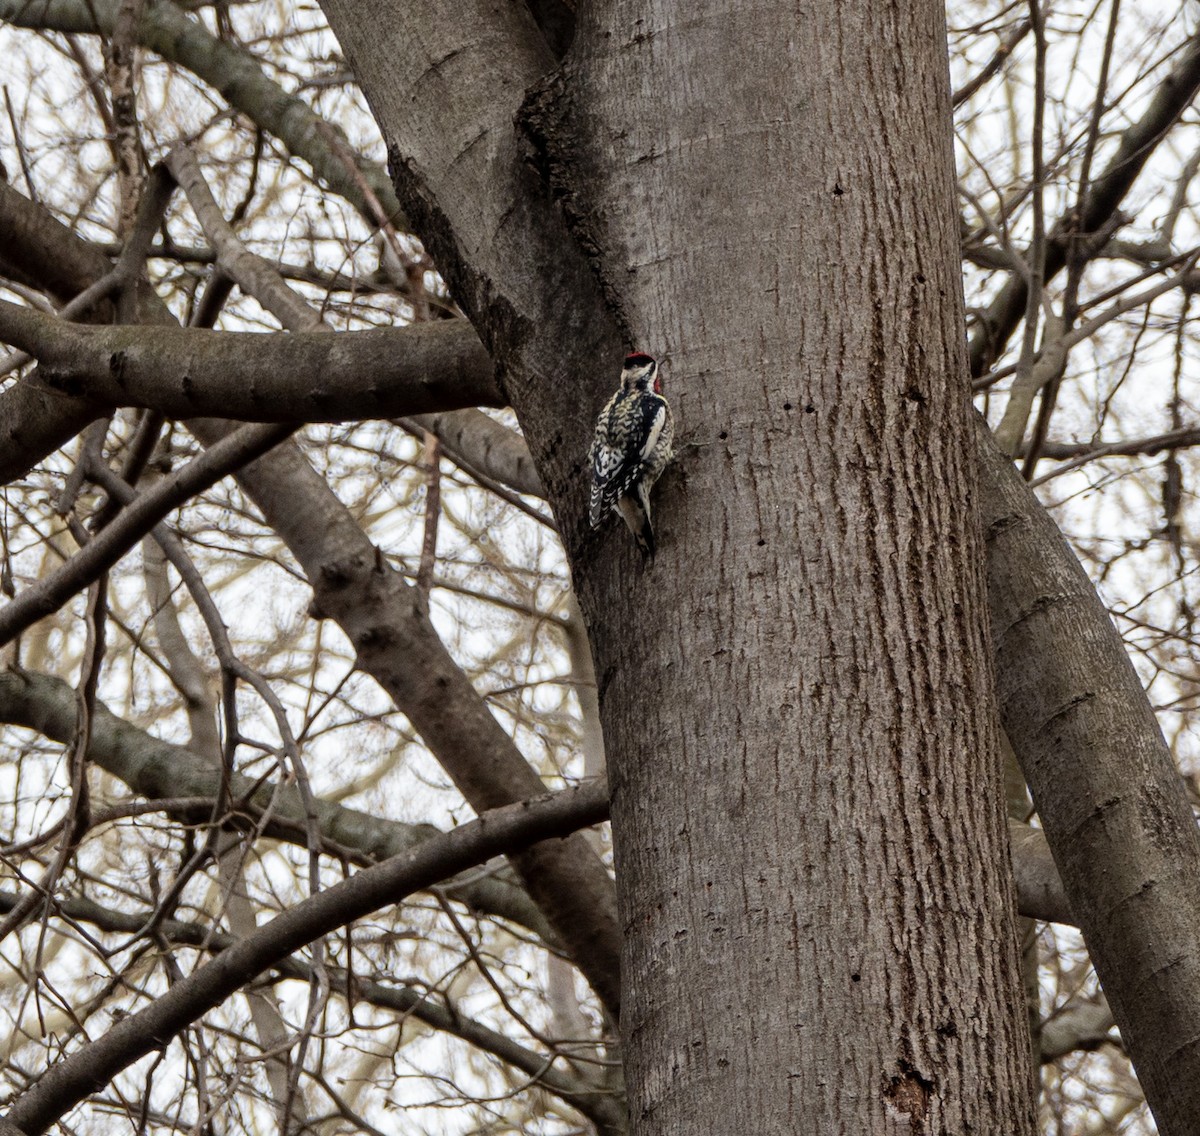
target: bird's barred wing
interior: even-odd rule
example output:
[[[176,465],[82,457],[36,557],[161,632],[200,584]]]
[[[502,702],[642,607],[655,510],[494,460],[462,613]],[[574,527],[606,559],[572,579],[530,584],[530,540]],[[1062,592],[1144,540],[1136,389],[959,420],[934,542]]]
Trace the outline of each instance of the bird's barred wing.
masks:
[[[599,435],[593,445],[590,457],[592,478],[589,505],[589,515],[592,526],[597,527],[616,504],[619,494],[617,487],[625,455],[606,435]]]
[[[655,395],[635,395],[622,392],[612,399],[601,414],[591,452],[592,482],[589,512],[592,527],[597,527],[604,518],[644,475],[648,463],[655,463],[657,450],[670,419],[665,400]]]

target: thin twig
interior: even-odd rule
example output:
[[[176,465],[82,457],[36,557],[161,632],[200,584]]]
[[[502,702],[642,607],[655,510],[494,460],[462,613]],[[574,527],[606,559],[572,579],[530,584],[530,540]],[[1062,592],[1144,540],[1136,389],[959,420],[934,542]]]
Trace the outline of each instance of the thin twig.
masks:
[[[1078,295],[1085,267],[1110,234],[1099,240],[1088,240],[1082,229],[1090,187],[1091,169],[1105,107],[1108,80],[1120,8],[1120,0],[1112,0],[1104,51],[1082,161],[1075,209],[1069,216],[1064,237],[1067,243],[1067,279],[1061,304],[1061,326],[1069,332],[1078,315]],[[1028,481],[1034,477],[1042,446],[1046,438],[1068,357],[1068,351],[1064,350],[1061,364],[1042,386],[1040,403],[1033,434],[1027,447],[1021,473]]]
[[[116,1023],[98,1038],[56,1062],[37,1082],[10,1103],[7,1120],[30,1132],[42,1132],[111,1078],[241,988],[250,978],[281,962],[303,945],[418,890],[426,890],[445,877],[503,854],[600,822],[608,816],[607,785],[598,782],[492,810],[448,834],[430,839],[419,847],[361,872],[283,911],[252,936],[243,939],[191,974],[143,1009]]]
[[[12,133],[15,146],[30,200],[39,204],[39,199],[32,179],[30,166],[11,100],[7,84],[3,88],[6,110]]]
[[[79,686],[76,691],[76,724],[70,747],[69,766],[71,782],[71,803],[54,860],[38,882],[22,898],[0,924],[0,941],[21,927],[41,902],[49,897],[91,823],[90,797],[87,779],[87,754],[90,747],[96,702],[96,693],[105,647],[104,633],[107,608],[107,575],[102,573],[90,586],[86,621],[87,635]],[[39,939],[39,956],[45,931]]]
[[[1012,53],[1028,33],[1033,24],[1028,18],[1020,22],[1000,45],[991,59],[974,78],[969,81],[958,91],[954,92],[951,105],[956,109],[969,99],[1000,70],[1010,57]]]
[[[1015,455],[1020,448],[1037,388],[1046,380],[1042,371],[1035,373],[1036,349],[1046,262],[1046,233],[1044,207],[1044,136],[1046,40],[1044,22],[1039,0],[1028,0],[1035,45],[1035,81],[1031,152],[1031,177],[1033,233],[1028,258],[1029,272],[1025,302],[1025,328],[1016,376],[1001,422],[996,431],[996,441],[1009,455]],[[1043,351],[1049,344],[1052,330],[1048,325],[1043,340]]]
[[[428,596],[432,583],[436,562],[438,528],[441,509],[440,476],[440,443],[436,435],[429,431],[424,431],[426,487],[422,549],[416,584],[423,595]]]
[[[141,496],[68,562],[24,591],[0,610],[0,646],[40,619],[54,613],[73,595],[99,577],[170,511],[274,447],[296,430],[294,424],[243,426]]]

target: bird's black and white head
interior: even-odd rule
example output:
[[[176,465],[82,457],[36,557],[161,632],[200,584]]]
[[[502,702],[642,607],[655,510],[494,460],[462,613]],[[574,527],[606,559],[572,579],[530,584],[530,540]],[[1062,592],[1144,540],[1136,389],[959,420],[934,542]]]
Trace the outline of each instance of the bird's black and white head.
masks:
[[[622,383],[625,390],[630,391],[636,390],[649,391],[661,394],[662,386],[657,360],[647,354],[636,352],[626,356],[622,373]]]

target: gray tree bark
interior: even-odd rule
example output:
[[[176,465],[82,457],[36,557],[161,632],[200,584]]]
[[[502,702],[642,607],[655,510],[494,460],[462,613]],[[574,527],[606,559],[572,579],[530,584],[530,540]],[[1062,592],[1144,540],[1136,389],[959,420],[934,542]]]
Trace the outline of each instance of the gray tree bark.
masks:
[[[1023,767],[1074,914],[1163,1136],[1186,1136],[1200,1130],[1200,897],[1200,833],[1153,711],[1099,596],[1056,526],[979,421],[978,430],[983,482],[981,506],[988,534],[990,599],[1002,720]]]
[[[941,7],[925,2],[899,20],[867,3],[776,7],[604,4],[587,11],[561,74],[518,10],[431,0],[396,13],[388,5],[330,0],[324,5],[388,139],[399,198],[498,362],[561,526],[593,637],[609,753],[625,935],[622,1016],[634,1132],[1032,1132],[1029,1053],[1023,1033],[976,523]],[[663,551],[648,569],[615,525],[593,539],[583,523],[584,456],[593,413],[612,387],[620,342],[671,355],[667,386],[691,450],[658,493]],[[520,111],[528,144],[511,136]]]
[[[581,21],[572,59],[538,110],[553,175],[639,347],[670,349],[677,414],[699,448],[662,492],[663,557],[653,570],[632,567],[620,532],[606,533],[600,564],[579,574],[593,623],[611,767],[614,833],[625,934],[624,1031],[635,1132],[1032,1132],[1028,1043],[1015,1012],[1018,994],[979,538],[976,524],[941,5],[916,4],[901,22],[877,5],[732,6],[710,20],[689,19],[676,4],[616,4],[593,10]]]

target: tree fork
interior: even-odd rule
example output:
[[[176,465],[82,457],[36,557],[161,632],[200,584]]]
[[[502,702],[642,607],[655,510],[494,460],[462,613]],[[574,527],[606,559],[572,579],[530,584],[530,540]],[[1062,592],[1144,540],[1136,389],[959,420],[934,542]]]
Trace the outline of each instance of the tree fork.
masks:
[[[323,6],[383,128],[402,203],[500,368],[557,518],[592,634],[611,761],[624,931],[622,1020],[634,1132],[1033,1132],[1028,1046],[1021,1014],[983,585],[982,544],[975,521],[943,10],[928,0],[904,16],[864,2],[697,12],[693,5],[605,3],[581,12],[568,62],[573,157],[596,176],[571,182],[589,196],[588,247],[579,245],[512,122],[555,65],[521,7],[425,0],[397,15],[383,0],[324,0]],[[593,418],[614,383],[626,330],[615,317],[607,291],[616,288],[638,346],[670,357],[665,381],[685,438],[701,442],[659,488],[662,553],[648,571],[616,528],[586,533],[584,461]]]

